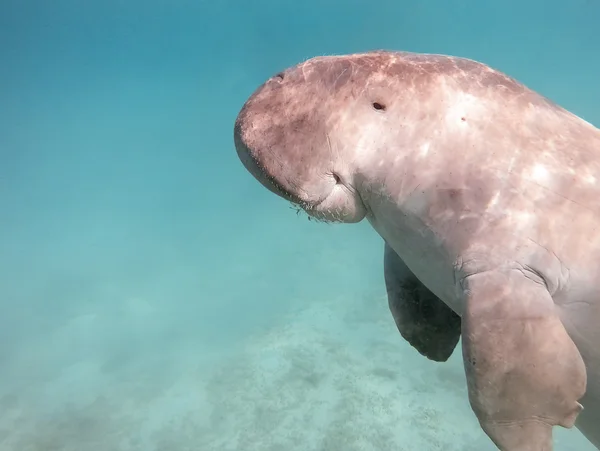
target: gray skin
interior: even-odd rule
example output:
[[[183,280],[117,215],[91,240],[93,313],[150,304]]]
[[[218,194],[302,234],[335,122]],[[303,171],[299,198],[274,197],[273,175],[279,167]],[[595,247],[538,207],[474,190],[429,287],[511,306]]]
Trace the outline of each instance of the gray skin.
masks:
[[[329,222],[355,223],[366,218],[385,242],[385,277],[390,308],[402,336],[421,353],[434,361],[448,360],[460,336],[470,404],[482,427],[499,449],[507,451],[552,451],[552,426],[577,427],[600,450],[600,130],[502,73],[480,63],[457,57],[381,51],[370,53],[312,58],[269,79],[248,99],[236,119],[234,137],[237,154],[250,173],[268,189],[303,209],[310,217]]]

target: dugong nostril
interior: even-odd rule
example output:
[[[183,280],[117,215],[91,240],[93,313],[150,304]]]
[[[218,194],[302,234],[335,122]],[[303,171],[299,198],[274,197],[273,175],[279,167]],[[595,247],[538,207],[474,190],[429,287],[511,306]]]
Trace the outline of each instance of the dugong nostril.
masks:
[[[281,73],[276,74],[273,78],[274,81],[278,81],[280,82],[284,80],[284,72],[279,72]]]

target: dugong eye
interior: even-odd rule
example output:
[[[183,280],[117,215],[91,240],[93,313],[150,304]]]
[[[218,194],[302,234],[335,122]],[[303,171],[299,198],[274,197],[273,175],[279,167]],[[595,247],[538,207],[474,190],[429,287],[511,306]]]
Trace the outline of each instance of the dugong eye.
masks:
[[[386,107],[385,105],[379,102],[373,102],[372,105],[375,110],[385,111]]]

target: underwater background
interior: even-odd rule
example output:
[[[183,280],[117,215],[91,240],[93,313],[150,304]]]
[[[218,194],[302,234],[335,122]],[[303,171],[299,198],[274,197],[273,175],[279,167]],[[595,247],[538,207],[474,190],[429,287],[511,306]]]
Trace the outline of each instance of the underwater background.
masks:
[[[234,119],[245,100],[268,76],[312,56],[383,49],[452,54],[480,60],[511,75],[597,126],[600,122],[600,0],[379,0],[311,1],[271,0],[0,0],[0,451],[363,451],[396,450],[495,451],[469,407],[459,349],[446,364],[436,364],[419,355],[400,336],[388,311],[383,276],[383,242],[367,224],[329,225],[311,223],[257,183],[238,161],[232,139]],[[577,430],[555,429],[557,451],[590,451],[594,449]]]

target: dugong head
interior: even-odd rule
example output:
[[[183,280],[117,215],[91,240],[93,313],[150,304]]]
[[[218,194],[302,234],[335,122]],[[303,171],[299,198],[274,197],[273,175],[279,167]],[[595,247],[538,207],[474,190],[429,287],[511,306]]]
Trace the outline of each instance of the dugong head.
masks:
[[[392,56],[382,53],[355,57],[334,56],[314,58],[275,75],[258,88],[243,106],[235,123],[234,138],[238,156],[252,175],[271,191],[299,206],[311,216],[325,221],[358,222],[367,215],[367,208],[361,197],[361,178],[359,169],[361,158],[376,154],[381,147],[387,145],[390,124],[386,116],[390,110],[400,107],[393,93],[395,87],[386,71],[386,63]]]
[[[310,216],[327,221],[358,222],[366,216],[366,208],[359,194],[354,155],[358,147],[372,145],[376,132],[373,121],[384,120],[382,115],[387,107],[385,95],[372,90],[365,93],[364,89],[372,69],[367,65],[358,65],[348,58],[336,57],[313,58],[302,64],[289,68],[266,81],[245,103],[235,122],[234,140],[238,155],[247,169],[268,189],[304,209]]]
[[[461,126],[461,111],[454,109],[448,117],[448,109],[440,106],[455,101],[448,98],[448,92],[460,92],[460,83],[471,87],[473,73],[492,73],[482,65],[473,61],[444,56],[381,51],[361,54],[312,58],[272,77],[256,90],[243,106],[235,122],[234,139],[239,158],[252,175],[271,191],[299,206],[311,216],[325,221],[358,222],[370,213],[369,196],[386,183],[385,176],[399,171],[390,170],[390,165],[406,169],[418,150],[428,146],[428,141],[453,127],[443,127],[449,117],[457,131]],[[502,80],[495,78],[492,84],[501,84]]]

